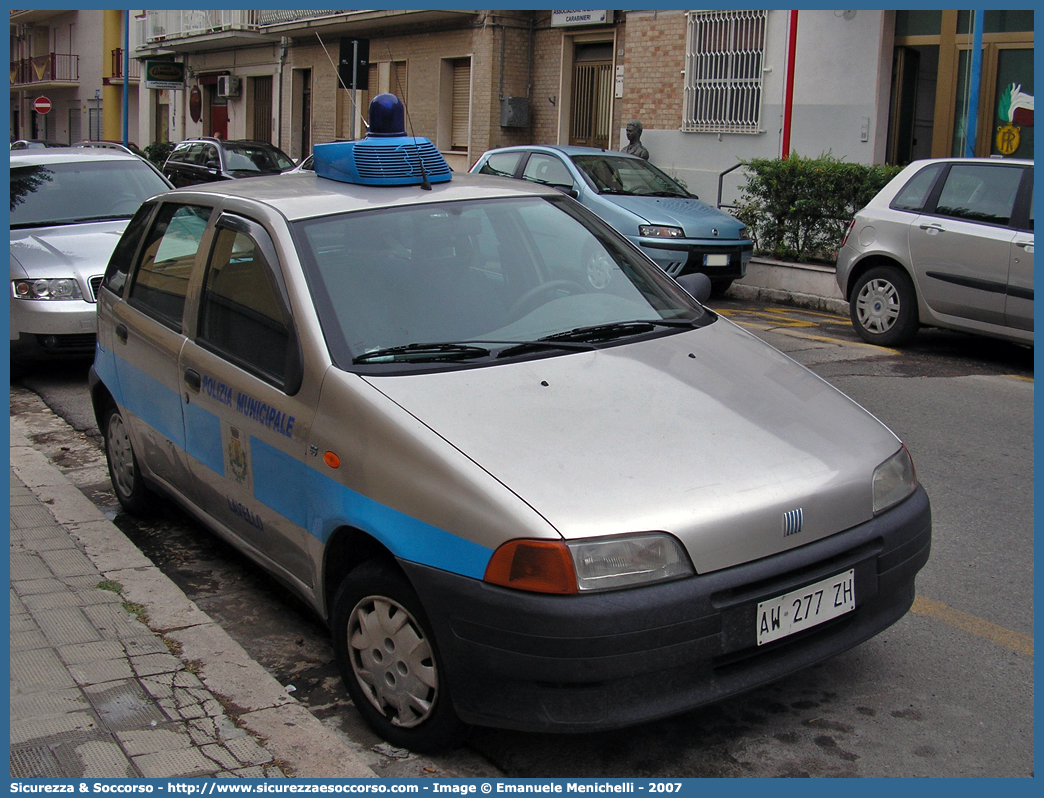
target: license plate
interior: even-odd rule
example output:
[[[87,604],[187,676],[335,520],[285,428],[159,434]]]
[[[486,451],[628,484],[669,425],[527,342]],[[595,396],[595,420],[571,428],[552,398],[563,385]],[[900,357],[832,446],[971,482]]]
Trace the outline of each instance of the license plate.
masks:
[[[854,582],[854,568],[800,589],[760,603],[757,608],[757,642],[759,646],[793,634],[840,616],[855,609]]]
[[[729,265],[729,254],[708,254],[704,256],[704,266],[725,266]]]

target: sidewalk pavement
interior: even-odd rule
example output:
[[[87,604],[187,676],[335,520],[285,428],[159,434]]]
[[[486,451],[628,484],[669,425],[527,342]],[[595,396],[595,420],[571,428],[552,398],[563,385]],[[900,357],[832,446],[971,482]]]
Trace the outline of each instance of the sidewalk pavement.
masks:
[[[727,294],[732,297],[752,301],[765,301],[832,313],[847,317],[849,313],[849,307],[836,283],[834,266],[808,263],[802,264],[779,261],[758,255],[749,262],[745,277],[734,282]]]
[[[129,540],[12,425],[11,431],[10,758],[11,778],[129,778],[244,777],[371,778],[377,776],[343,737],[326,728],[146,558]]]

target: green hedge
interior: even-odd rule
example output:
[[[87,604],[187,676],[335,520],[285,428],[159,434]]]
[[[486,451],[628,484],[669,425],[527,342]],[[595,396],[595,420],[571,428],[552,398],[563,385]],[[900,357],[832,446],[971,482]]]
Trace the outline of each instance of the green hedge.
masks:
[[[900,171],[901,167],[847,163],[829,155],[812,158],[793,155],[786,159],[752,159],[745,162],[747,181],[734,214],[747,224],[757,252],[772,255],[782,260],[799,261],[815,260],[833,262],[848,224],[853,216]]]

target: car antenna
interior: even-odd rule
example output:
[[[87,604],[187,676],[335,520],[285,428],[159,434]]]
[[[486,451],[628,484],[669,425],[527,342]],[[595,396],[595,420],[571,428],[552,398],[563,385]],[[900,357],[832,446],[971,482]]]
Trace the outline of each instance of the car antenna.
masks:
[[[428,180],[422,157],[416,142],[416,136],[412,124],[412,119],[409,112],[407,102],[399,80],[397,71],[393,65],[392,70],[395,77],[396,86],[398,93],[403,105],[410,131],[410,135],[414,138],[414,143],[421,172],[422,179],[421,186],[422,190],[432,190],[432,186]],[[394,65],[394,59],[387,41],[384,41],[390,63]]]

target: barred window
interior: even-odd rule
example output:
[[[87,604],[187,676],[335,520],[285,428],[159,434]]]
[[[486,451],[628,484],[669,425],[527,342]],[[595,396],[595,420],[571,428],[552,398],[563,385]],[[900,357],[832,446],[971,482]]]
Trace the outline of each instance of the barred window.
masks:
[[[760,131],[763,69],[767,10],[746,10],[742,11],[689,11],[686,50],[684,113],[682,130],[688,132],[756,133]]]

